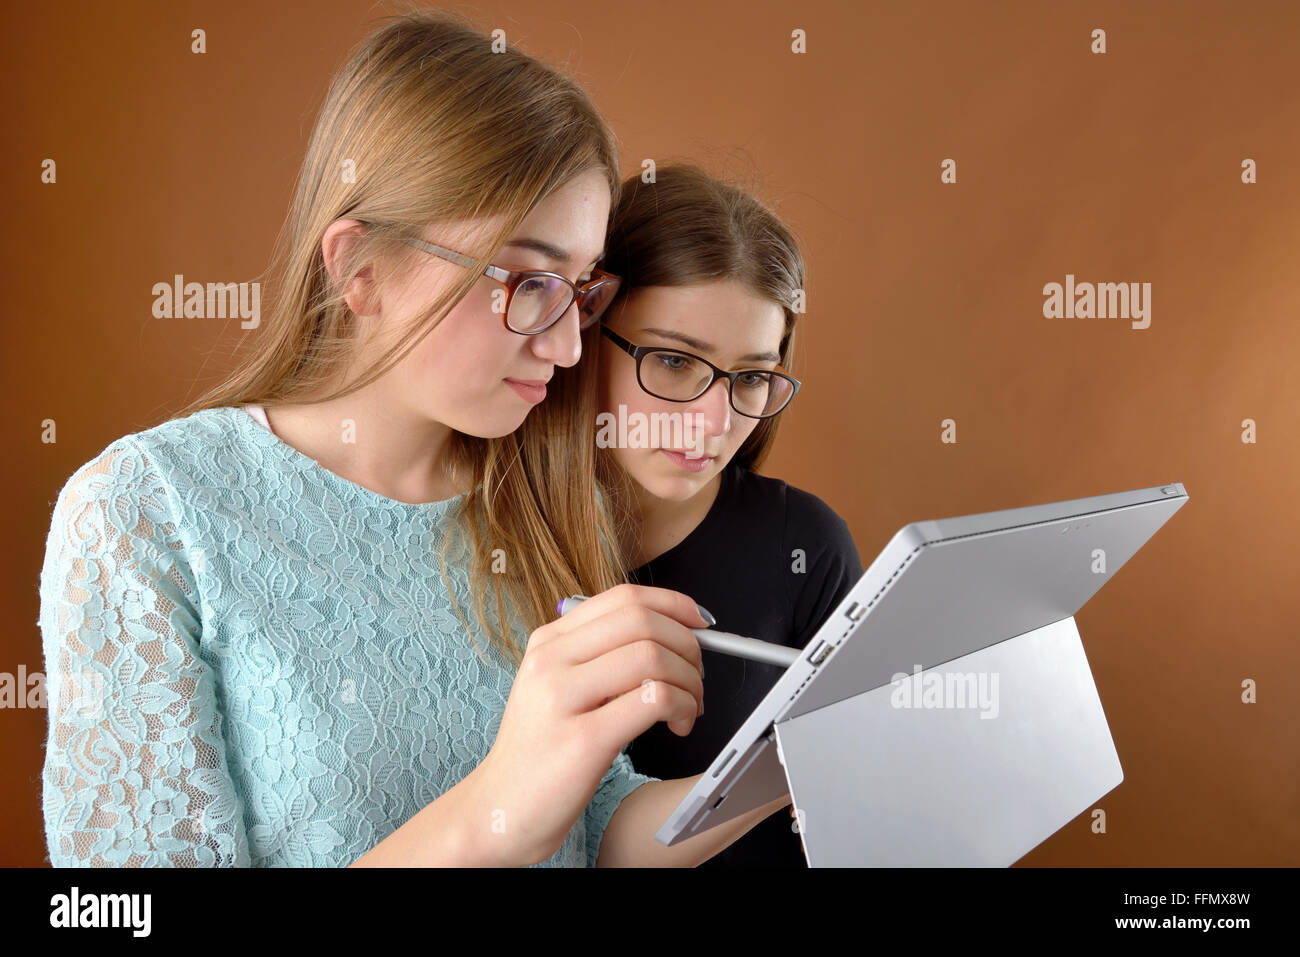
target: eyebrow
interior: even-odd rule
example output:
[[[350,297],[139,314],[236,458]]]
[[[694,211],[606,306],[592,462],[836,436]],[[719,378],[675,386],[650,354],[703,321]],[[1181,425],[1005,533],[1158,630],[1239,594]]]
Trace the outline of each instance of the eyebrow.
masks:
[[[714,352],[714,346],[679,332],[654,328],[646,328],[639,331],[678,341],[699,352]],[[753,353],[736,358],[738,362],[761,361],[780,362],[780,357],[775,352]]]
[[[562,263],[569,263],[573,261],[570,253],[563,249],[554,245],[538,239],[529,237],[514,238],[505,243],[505,247],[514,247],[532,250],[540,253],[550,259]],[[598,262],[604,258],[607,250],[603,249],[591,262]]]

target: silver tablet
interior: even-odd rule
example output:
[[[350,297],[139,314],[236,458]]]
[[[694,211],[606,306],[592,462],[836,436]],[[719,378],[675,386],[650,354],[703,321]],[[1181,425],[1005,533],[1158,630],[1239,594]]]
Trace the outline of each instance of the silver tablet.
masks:
[[[655,835],[660,842],[670,846],[762,805],[790,791],[801,811],[803,800],[777,753],[778,722],[787,742],[798,742],[802,779],[829,810],[832,805],[825,782],[835,775],[831,749],[818,756],[813,741],[829,742],[832,730],[862,721],[898,676],[944,665],[1021,636],[1026,640],[1006,646],[998,663],[1024,689],[1044,667],[1017,665],[1027,655],[1058,655],[1060,675],[1072,674],[1082,708],[1097,695],[1090,679],[1080,680],[1078,662],[1087,670],[1074,626],[1047,628],[1072,617],[1188,499],[1184,486],[1178,483],[1132,491],[906,525],[892,539]],[[1098,705],[1085,723],[1074,710],[1072,734],[1097,749],[1093,776],[1056,801],[1061,809],[1079,802],[1079,795],[1104,787],[1090,801],[1118,783],[1118,762],[1106,759],[1114,751]],[[1042,834],[1043,823],[1004,842],[992,856],[973,855],[970,862],[1003,863],[1008,850],[1041,833],[1039,841],[1068,821],[1067,817]],[[886,795],[894,782],[882,775],[872,790]],[[825,827],[815,843],[823,849],[833,846]],[[853,761],[873,760],[868,749],[857,749]],[[841,750],[863,729],[848,728]],[[806,845],[814,842],[812,822],[805,826]],[[832,706],[854,699],[831,718]],[[865,829],[870,815],[859,815],[856,825]],[[858,846],[869,846],[871,840],[857,836]],[[1061,812],[1055,808],[1043,815],[1043,821]],[[1025,721],[1027,704],[1015,711]]]

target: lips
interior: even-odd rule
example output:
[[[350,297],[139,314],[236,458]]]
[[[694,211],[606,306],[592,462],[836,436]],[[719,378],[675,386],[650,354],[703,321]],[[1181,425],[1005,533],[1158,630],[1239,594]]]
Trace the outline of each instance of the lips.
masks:
[[[507,378],[503,381],[526,401],[532,404],[540,403],[546,397],[546,385],[549,380],[527,380]]]
[[[714,460],[714,456],[691,457],[682,451],[662,448],[658,450],[669,459],[683,469],[694,472],[700,472],[710,466]]]
[[[666,448],[661,449],[662,451],[671,452],[692,460],[711,460],[716,458],[716,454],[707,454],[701,455],[693,454],[693,450]]]

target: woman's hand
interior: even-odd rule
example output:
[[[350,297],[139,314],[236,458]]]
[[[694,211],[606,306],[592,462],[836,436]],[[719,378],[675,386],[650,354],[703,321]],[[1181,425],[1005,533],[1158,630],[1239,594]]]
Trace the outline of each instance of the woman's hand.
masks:
[[[475,844],[500,841],[500,854],[487,854],[494,859],[539,862],[557,851],[622,747],[661,719],[678,735],[688,735],[703,707],[701,647],[690,629],[706,627],[693,600],[684,594],[666,589],[626,584],[605,591],[531,634],[492,748],[473,774],[478,778],[474,789],[485,836]]]

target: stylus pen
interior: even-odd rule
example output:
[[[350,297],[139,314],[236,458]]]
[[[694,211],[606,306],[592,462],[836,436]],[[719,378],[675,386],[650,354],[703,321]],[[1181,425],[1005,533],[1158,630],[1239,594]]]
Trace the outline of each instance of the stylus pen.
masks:
[[[703,649],[788,668],[799,656],[802,650],[755,639],[709,629],[691,629]],[[587,600],[588,596],[572,596],[561,601],[557,609],[560,615],[564,615],[583,601]]]

